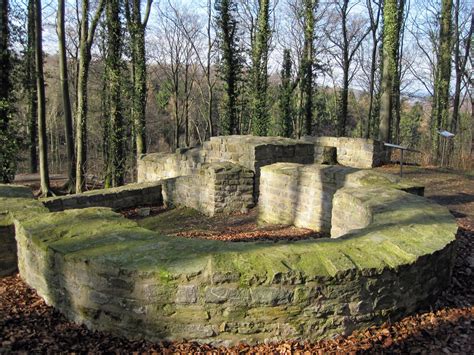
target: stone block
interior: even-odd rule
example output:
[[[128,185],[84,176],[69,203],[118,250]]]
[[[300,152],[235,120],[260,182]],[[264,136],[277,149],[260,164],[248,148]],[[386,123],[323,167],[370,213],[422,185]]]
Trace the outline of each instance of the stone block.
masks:
[[[180,285],[177,290],[175,302],[179,304],[188,304],[195,303],[197,302],[197,298],[198,290],[196,285]]]

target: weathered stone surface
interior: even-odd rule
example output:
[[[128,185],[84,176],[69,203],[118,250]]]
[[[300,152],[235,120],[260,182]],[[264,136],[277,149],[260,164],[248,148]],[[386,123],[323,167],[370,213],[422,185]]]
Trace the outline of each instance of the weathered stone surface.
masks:
[[[45,198],[41,199],[44,205],[51,211],[60,211],[68,209],[72,209],[92,207],[107,207],[115,210],[149,204],[158,205],[162,204],[162,183],[157,181],[143,183],[129,184],[120,187],[104,189],[93,190],[78,194],[75,194]]]
[[[337,151],[336,155],[338,163],[345,166],[359,168],[372,168],[383,164],[387,159],[387,154],[382,142],[370,139],[342,137],[320,137],[306,136],[302,138],[303,141],[313,143],[315,151],[314,154],[314,163],[327,163],[329,148],[335,148]]]
[[[0,197],[9,198],[33,198],[33,194],[31,189],[28,187],[20,185],[8,184],[0,184]]]
[[[181,205],[193,208],[207,215],[212,216],[219,213],[247,212],[248,209],[254,207],[253,194],[253,172],[241,166],[227,162],[222,163],[206,163],[193,175],[185,176],[163,180],[163,196],[165,204],[170,205]]]
[[[200,148],[180,149],[170,154],[157,153],[147,154],[138,160],[138,181],[156,181],[167,178],[200,174],[199,172],[202,166],[207,163],[217,163],[228,162],[242,166],[255,173],[254,195],[257,199],[260,173],[260,167],[278,162],[313,163],[314,157],[314,151],[313,144],[287,138],[276,137],[237,136],[225,136],[213,137]]]
[[[0,276],[5,276],[14,273],[17,269],[17,248],[15,238],[15,233],[13,225],[13,218],[15,215],[20,219],[27,219],[32,215],[39,213],[44,213],[48,211],[37,201],[33,199],[33,195],[30,188],[23,186],[7,184],[0,184]]]
[[[313,340],[336,333],[348,333],[354,329],[394,319],[429,303],[449,282],[453,259],[453,244],[457,224],[447,210],[431,203],[420,197],[393,190],[401,196],[409,196],[406,202],[416,205],[417,214],[413,216],[399,215],[398,224],[378,222],[375,214],[374,223],[343,238],[271,243],[262,242],[236,243],[166,237],[139,227],[134,223],[105,208],[90,208],[38,215],[15,221],[19,252],[20,275],[44,298],[71,319],[85,324],[90,328],[110,331],[130,337],[144,337],[152,340],[167,339],[184,339],[215,343],[232,344],[243,340],[251,342],[292,338]],[[384,213],[396,213],[398,205],[390,204]]]
[[[344,187],[361,188],[368,188],[379,187],[385,190],[400,190],[412,192],[419,195],[424,192],[422,187],[390,174],[385,174],[371,170],[359,170],[351,167],[311,164],[278,163],[262,167],[261,172],[261,180],[259,206],[259,220],[264,223],[288,224],[329,233],[331,229],[331,221],[338,216],[337,211],[333,213],[333,198],[337,190]],[[341,209],[341,221],[342,225],[345,219],[363,220],[362,211],[351,210],[354,214],[350,215]]]
[[[176,303],[181,304],[187,304],[196,303],[197,299],[197,286],[195,285],[180,285],[182,286],[178,286],[176,296]]]
[[[288,338],[314,340],[334,334],[347,334],[356,329],[395,319],[428,305],[450,282],[457,225],[448,210],[406,191],[421,193],[422,189],[392,176],[340,166],[302,165],[313,162],[314,145],[278,138],[214,137],[200,149],[181,150],[172,155],[146,156],[142,159],[141,179],[169,178],[152,186],[162,186],[167,201],[196,201],[197,208],[215,213],[243,209],[252,204],[253,176],[261,187],[261,217],[265,222],[290,223],[330,230],[339,238],[297,241],[230,243],[219,241],[170,237],[145,229],[107,208],[81,208],[115,199],[103,191],[91,194],[84,199],[73,197],[61,200],[62,208],[82,207],[50,214],[41,203],[16,192],[0,188],[0,234],[12,236],[14,231],[18,249],[18,264],[22,278],[47,301],[70,319],[94,329],[104,330],[129,337],[156,340],[188,340],[229,345],[241,342],[277,341]],[[134,204],[136,191],[124,189],[118,199]],[[163,176],[159,166],[171,167],[167,176]],[[277,161],[294,162],[269,165]]]

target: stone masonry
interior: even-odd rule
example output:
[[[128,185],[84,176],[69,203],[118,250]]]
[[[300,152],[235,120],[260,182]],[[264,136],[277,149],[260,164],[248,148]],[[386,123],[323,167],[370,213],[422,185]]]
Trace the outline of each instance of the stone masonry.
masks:
[[[12,214],[15,213],[21,214],[30,212],[44,212],[48,210],[39,202],[33,199],[33,195],[31,189],[25,186],[0,184],[0,277],[12,274],[17,271],[17,246],[15,238],[15,232],[13,224]]]
[[[358,168],[371,168],[382,165],[386,159],[386,151],[382,142],[370,139],[339,137],[320,137],[306,136],[301,139],[306,142],[310,142],[314,144],[314,163],[322,163],[325,158],[326,147],[335,147],[337,151],[337,162],[341,165]]]
[[[213,138],[202,147],[165,155],[146,154],[138,163],[139,178],[143,188],[124,199],[127,204],[143,202],[148,196],[134,194],[150,186],[149,198],[155,201],[158,193],[167,204],[184,204],[210,215],[245,210],[251,207],[259,190],[259,217],[262,222],[293,224],[332,233],[333,239],[324,238],[295,241],[237,243],[170,236],[143,228],[108,208],[87,206],[106,205],[117,209],[117,196],[124,191],[90,193],[82,200],[76,197],[44,201],[51,208],[65,211],[51,212],[25,188],[0,184],[0,239],[11,244],[15,237],[20,275],[49,305],[53,305],[69,319],[95,329],[135,339],[144,338],[153,341],[195,341],[220,345],[280,341],[289,339],[311,341],[398,319],[421,308],[427,308],[449,284],[454,260],[454,246],[457,224],[448,210],[422,197],[423,188],[393,176],[350,167],[313,164],[315,149],[313,143],[277,138],[231,136]],[[12,249],[0,254],[0,272],[10,270]],[[339,162],[344,161],[338,146],[336,155]]]
[[[346,217],[341,219],[341,224],[348,223],[352,220],[357,219],[357,214],[354,208],[349,209],[355,214],[349,216],[343,208],[333,211],[333,199],[337,190],[347,186],[357,188],[382,186],[387,189],[398,189],[422,195],[422,187],[389,174],[385,174],[369,170],[359,170],[351,167],[312,164],[306,165],[290,163],[278,163],[261,168],[259,208],[259,220],[264,223],[293,225],[328,233],[330,232],[332,219],[340,213]]]
[[[193,208],[209,216],[212,216],[217,213],[245,212],[254,205],[253,200],[253,193],[254,173],[250,170],[238,165],[226,162],[228,163],[214,163],[202,165],[198,172],[192,175],[166,179],[162,180],[163,186],[163,196],[165,204],[172,205],[182,205]]]
[[[336,334],[350,334],[353,330],[396,319],[430,304],[449,283],[453,263],[456,222],[446,209],[418,196],[394,189],[388,195],[364,186],[367,193],[386,201],[391,220],[352,233],[350,237],[273,243],[264,242],[230,243],[218,241],[169,237],[138,227],[135,223],[105,208],[89,208],[52,213],[37,211],[22,213],[23,219],[13,213],[21,277],[43,297],[49,305],[53,305],[67,317],[92,329],[102,330],[132,338],[144,338],[154,341],[184,339],[219,345],[276,341],[292,339],[313,341]],[[398,207],[393,201],[393,196],[404,205],[404,214],[396,216]]]
[[[60,211],[68,209],[74,209],[92,207],[108,207],[117,210],[133,207],[140,205],[161,205],[163,201],[162,196],[162,183],[158,181],[153,182],[130,184],[124,186],[113,188],[93,190],[78,194],[74,194],[45,198],[41,199],[44,205],[51,211]]]
[[[313,144],[286,138],[276,137],[230,136],[221,136],[217,137],[211,137],[210,141],[205,142],[202,147],[189,149],[179,149],[174,153],[165,154],[161,153],[154,153],[143,156],[138,162],[138,182],[158,181],[162,179],[197,174],[204,163],[229,162],[243,166],[255,173],[254,196],[258,197],[258,191],[260,172],[260,167],[278,162],[312,163],[314,159],[314,149]]]

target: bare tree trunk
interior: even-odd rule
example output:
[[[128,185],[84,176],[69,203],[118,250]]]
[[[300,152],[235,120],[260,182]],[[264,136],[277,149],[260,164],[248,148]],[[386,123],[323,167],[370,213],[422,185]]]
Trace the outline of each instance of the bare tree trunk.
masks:
[[[58,0],[57,25],[57,29],[59,48],[59,59],[60,81],[63,104],[63,111],[65,123],[66,137],[67,169],[68,177],[67,188],[70,192],[74,192],[76,172],[74,148],[73,126],[73,122],[70,98],[69,89],[69,83],[67,66],[66,49],[65,26],[65,0]]]
[[[396,64],[396,56],[398,39],[396,39],[398,32],[397,28],[398,10],[397,0],[385,0],[384,5],[384,19],[383,42],[383,52],[382,50],[383,66],[381,88],[380,118],[379,131],[379,139],[384,142],[388,142],[391,141],[392,110],[393,104],[393,93],[394,71]]]
[[[41,0],[36,0],[35,5],[35,58],[36,78],[38,101],[38,119],[39,141],[40,185],[42,196],[48,196],[50,193],[50,189],[48,165],[48,157],[47,150],[48,148],[46,126],[46,104],[43,65],[42,36],[42,15]]]
[[[91,57],[90,49],[92,45],[96,27],[103,10],[105,2],[104,0],[100,0],[98,7],[90,27],[88,19],[89,11],[89,0],[82,0],[82,17],[80,31],[80,40],[79,59],[78,74],[77,97],[76,132],[76,192],[82,192],[85,187],[85,180],[87,156],[87,124],[88,102],[87,92],[89,68]]]
[[[27,40],[26,67],[26,85],[28,104],[28,112],[30,140],[29,144],[30,146],[30,173],[37,173],[38,169],[38,157],[37,153],[38,135],[38,130],[37,125],[38,121],[37,108],[37,92],[35,70],[35,55],[34,57],[35,49],[35,0],[28,0],[28,22],[27,29],[28,33]]]
[[[211,67],[212,45],[211,34],[212,12],[212,1],[208,0],[207,8],[208,10],[207,33],[208,48],[207,51],[207,58],[206,77],[208,89],[208,117],[209,133],[210,137],[214,136],[213,117],[213,85],[211,82]]]
[[[451,45],[452,23],[452,0],[442,0],[441,9],[438,56],[435,79],[434,102],[432,113],[432,120],[431,124],[433,144],[433,161],[436,162],[440,159],[442,149],[439,138],[438,131],[447,128],[449,113],[449,90],[451,71]]]
[[[184,110],[184,114],[185,136],[185,146],[188,147],[190,146],[189,119],[189,95],[188,91],[190,90],[189,85],[189,63],[185,63],[184,92],[185,97]]]
[[[9,39],[10,35],[9,30],[9,0],[0,0],[0,134],[6,132],[9,125],[9,104],[11,84],[10,81],[10,71],[11,63],[9,47]]]
[[[137,158],[142,154],[146,153],[146,120],[147,82],[145,42],[145,32],[153,0],[147,0],[145,13],[143,23],[141,16],[140,0],[125,1],[125,12],[131,37],[132,63],[132,82],[133,86],[132,101],[132,120],[134,124],[136,149]]]
[[[461,94],[461,90],[462,78],[464,74],[470,53],[470,47],[471,47],[474,23],[474,12],[471,16],[471,22],[469,32],[466,38],[465,54],[461,57],[460,48],[460,42],[461,40],[459,30],[459,13],[460,1],[456,0],[455,6],[454,27],[455,34],[454,37],[456,42],[454,52],[455,58],[454,62],[455,68],[455,85],[453,101],[453,110],[450,128],[451,132],[457,133],[459,121],[460,100]]]
[[[372,7],[371,2],[373,0],[368,0],[367,3],[370,17],[371,25],[372,40],[373,44],[371,56],[371,70],[369,86],[369,96],[370,94],[368,114],[365,127],[364,136],[367,140],[370,136],[370,127],[371,127],[374,108],[374,100],[375,76],[377,64],[377,50],[378,46],[377,31],[380,15],[381,10],[381,6],[379,3],[376,16],[374,16]]]
[[[393,115],[395,116],[395,120],[393,129],[394,135],[394,142],[399,145],[400,141],[400,131],[401,109],[401,94],[400,90],[402,65],[403,53],[404,31],[405,25],[405,18],[404,14],[405,0],[399,0],[398,17],[398,23],[397,27],[398,32],[397,39],[397,43],[396,68],[396,72],[394,72],[394,78],[393,101]]]
[[[79,193],[83,191],[85,187],[86,161],[87,153],[87,108],[88,103],[87,96],[87,87],[90,56],[87,43],[88,28],[89,0],[82,0],[82,17],[80,31],[80,39],[79,60],[78,73],[77,96],[76,130],[76,192]]]

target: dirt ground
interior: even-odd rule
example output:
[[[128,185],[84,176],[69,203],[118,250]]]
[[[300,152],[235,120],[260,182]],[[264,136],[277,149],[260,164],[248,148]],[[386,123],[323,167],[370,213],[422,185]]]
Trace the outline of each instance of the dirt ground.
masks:
[[[299,342],[283,342],[276,344],[264,344],[251,347],[244,344],[233,348],[218,348],[187,342],[173,343],[167,342],[153,344],[145,341],[131,341],[104,333],[90,331],[83,327],[67,321],[61,314],[45,304],[32,289],[28,288],[17,275],[0,279],[0,353],[19,352],[117,352],[190,353],[332,353],[399,353],[432,354],[444,353],[470,354],[474,352],[474,175],[432,168],[405,167],[405,177],[425,184],[425,196],[449,208],[457,219],[460,228],[457,237],[457,256],[451,285],[430,308],[391,323],[356,332],[346,337],[341,336],[313,343]],[[244,238],[253,232],[255,238],[278,238],[284,236],[289,238],[320,237],[305,230],[280,226],[269,229],[258,227],[255,223],[255,216],[236,216],[225,220],[226,226],[217,220],[203,219],[185,209],[173,211],[181,222],[171,223],[162,208],[151,208],[151,216],[137,221],[150,229],[167,224],[167,233],[190,237],[198,235],[211,238]],[[377,169],[386,172],[398,173],[398,166],[387,166]],[[137,218],[138,209],[123,212],[129,217]]]

